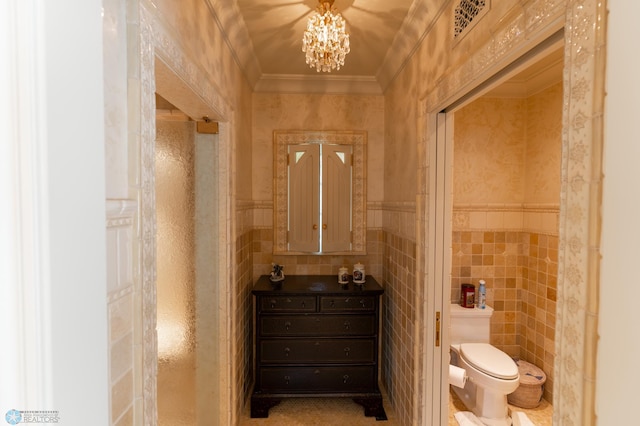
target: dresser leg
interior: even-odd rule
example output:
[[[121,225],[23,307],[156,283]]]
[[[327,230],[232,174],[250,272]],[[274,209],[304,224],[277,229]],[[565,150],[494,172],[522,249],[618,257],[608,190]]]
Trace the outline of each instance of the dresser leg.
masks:
[[[370,417],[376,417],[377,420],[387,420],[387,416],[382,403],[382,397],[365,397],[363,398],[353,398],[353,401],[363,406],[365,410],[365,416]]]
[[[252,397],[251,402],[251,418],[267,418],[269,414],[269,409],[281,402],[281,399],[275,398],[256,398]]]

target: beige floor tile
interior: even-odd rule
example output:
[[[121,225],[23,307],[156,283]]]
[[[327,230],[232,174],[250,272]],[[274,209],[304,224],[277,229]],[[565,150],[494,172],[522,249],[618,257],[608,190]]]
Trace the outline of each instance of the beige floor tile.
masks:
[[[338,425],[363,426],[376,424],[380,426],[398,426],[387,401],[383,402],[388,421],[377,421],[375,417],[364,417],[364,407],[347,398],[284,398],[281,403],[269,410],[269,418],[250,419],[250,407],[246,409],[240,421],[240,426],[264,425],[283,426],[319,426]]]
[[[551,426],[552,422],[553,406],[548,402],[543,399],[538,407],[531,409],[526,409],[510,405],[509,408],[512,412],[518,412],[518,411],[526,413],[528,418],[533,422],[535,426]],[[455,420],[454,413],[460,411],[468,411],[462,402],[452,390],[449,396],[449,426],[458,426],[458,422]]]

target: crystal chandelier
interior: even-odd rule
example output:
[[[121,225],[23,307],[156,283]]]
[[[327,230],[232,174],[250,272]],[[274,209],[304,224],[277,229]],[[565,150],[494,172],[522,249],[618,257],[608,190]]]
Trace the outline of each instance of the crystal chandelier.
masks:
[[[334,0],[318,0],[319,4],[316,11],[309,19],[303,37],[302,51],[306,53],[306,62],[311,68],[315,67],[317,72],[329,72],[333,69],[339,70],[344,64],[345,57],[350,51],[349,38],[349,34],[345,32],[345,22],[341,15],[333,7]]]

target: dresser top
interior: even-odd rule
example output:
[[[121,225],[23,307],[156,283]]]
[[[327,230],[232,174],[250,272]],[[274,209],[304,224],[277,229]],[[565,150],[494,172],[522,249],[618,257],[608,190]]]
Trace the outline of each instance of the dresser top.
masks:
[[[275,283],[271,282],[268,275],[263,275],[257,281],[252,292],[255,295],[267,295],[284,294],[291,295],[298,294],[311,295],[380,295],[385,291],[372,276],[366,276],[365,284],[357,285],[352,282],[345,286],[338,284],[337,275],[287,275],[283,281]]]

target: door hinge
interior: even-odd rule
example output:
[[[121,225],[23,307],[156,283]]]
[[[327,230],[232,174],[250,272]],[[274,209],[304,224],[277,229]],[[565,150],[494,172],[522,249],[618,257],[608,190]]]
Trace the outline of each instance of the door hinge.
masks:
[[[441,316],[441,312],[437,311],[439,312],[436,312],[436,319],[435,328],[436,326],[435,333],[435,346],[438,347],[440,346],[440,342],[441,322],[440,318]]]

